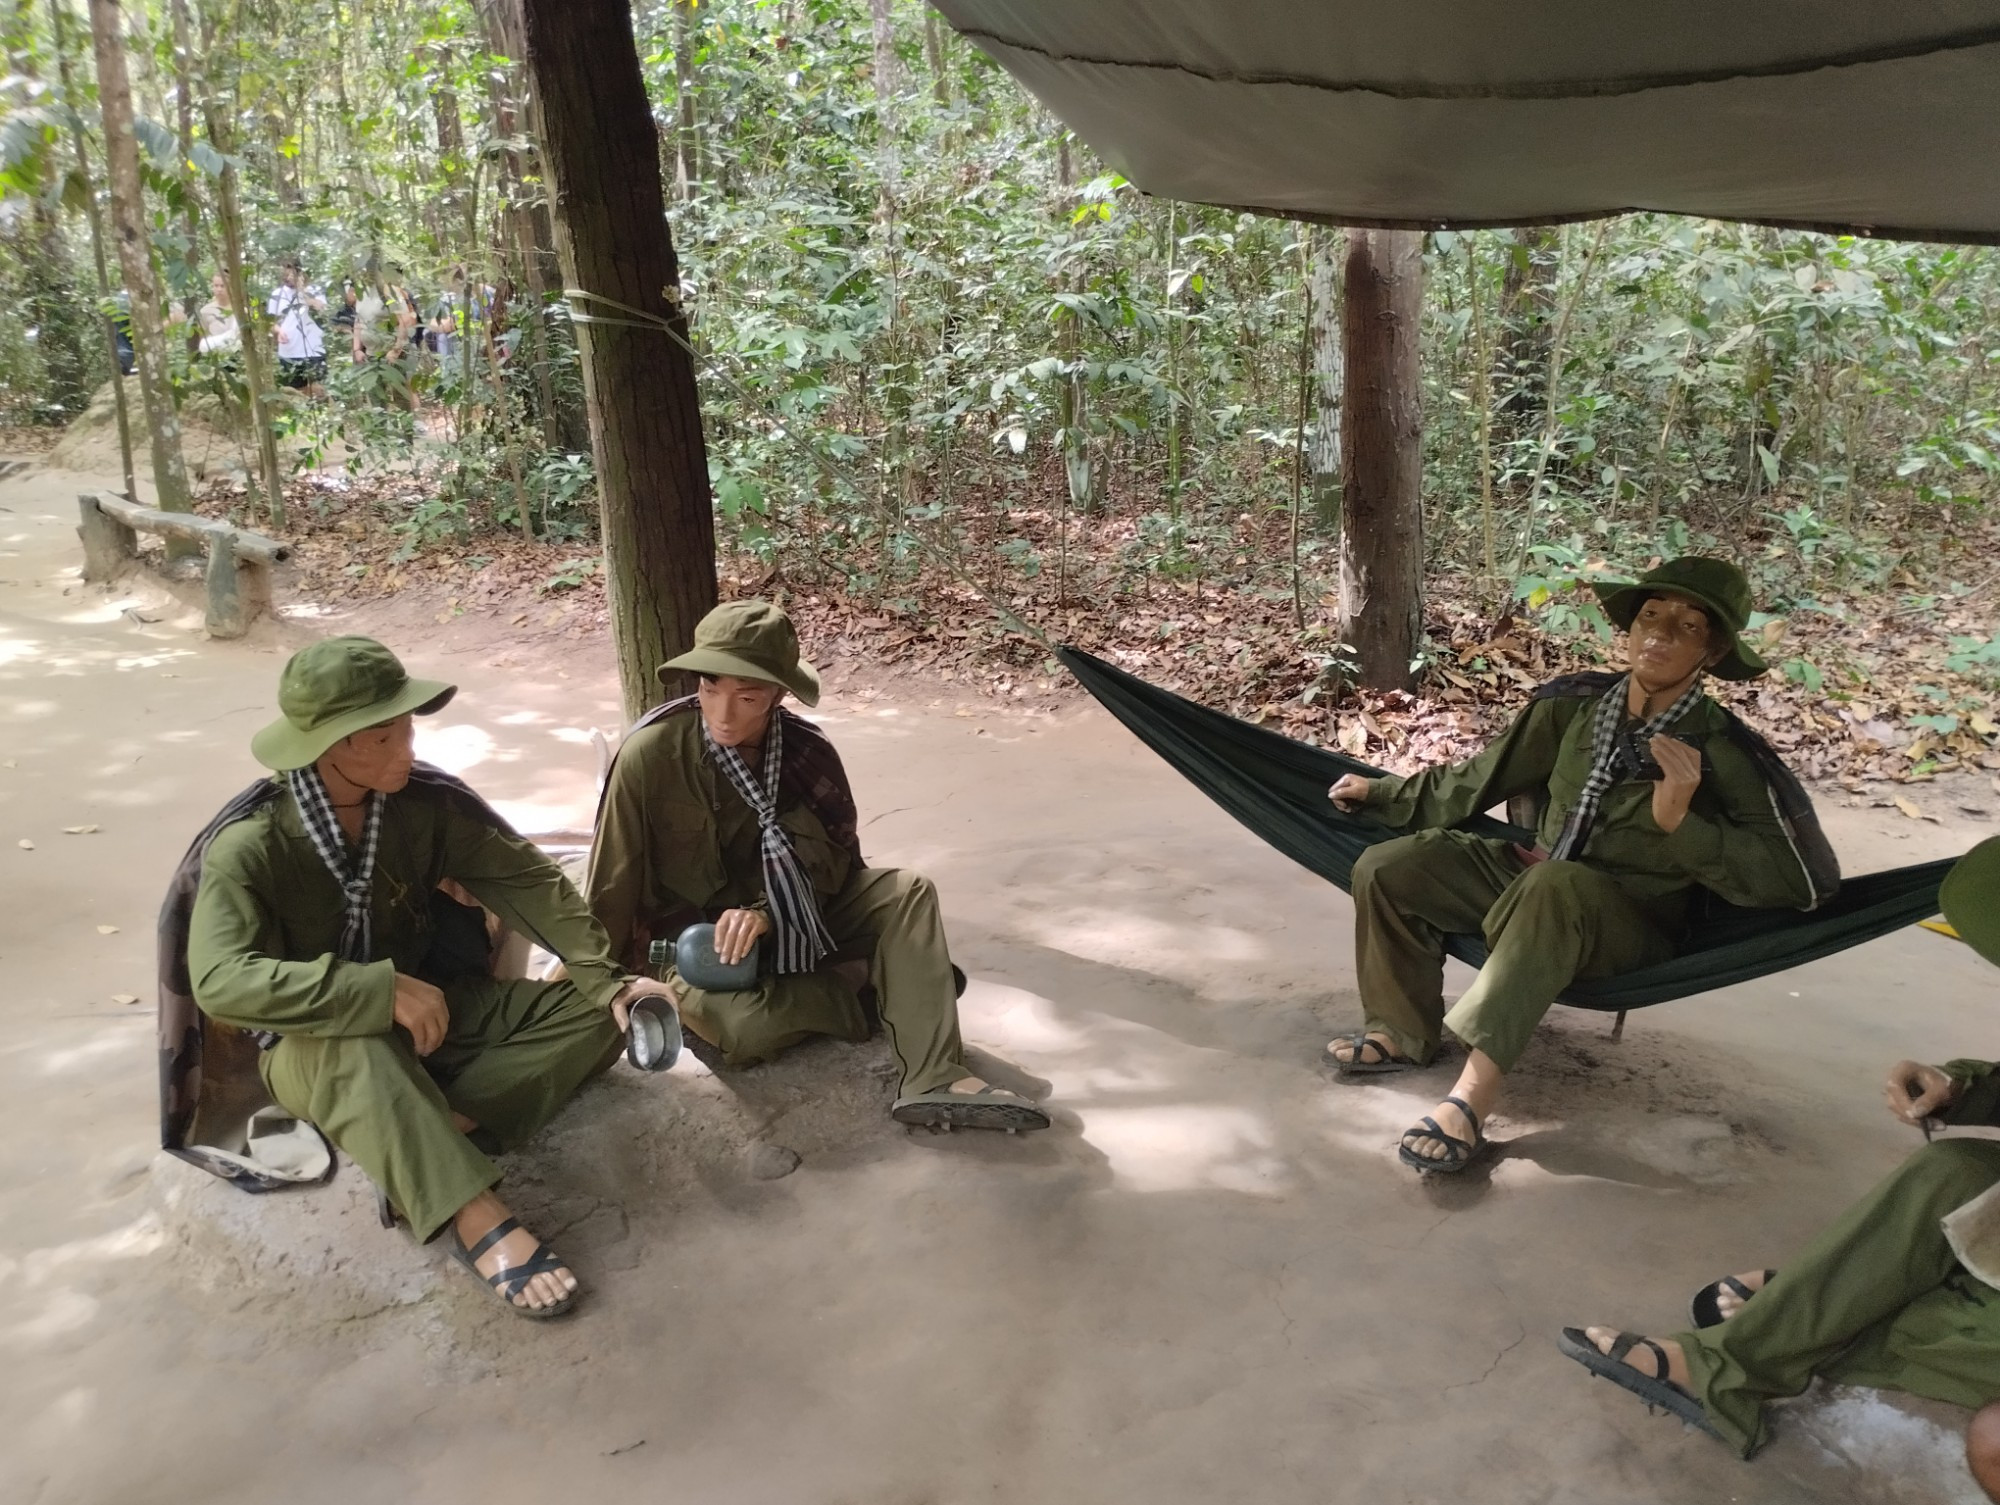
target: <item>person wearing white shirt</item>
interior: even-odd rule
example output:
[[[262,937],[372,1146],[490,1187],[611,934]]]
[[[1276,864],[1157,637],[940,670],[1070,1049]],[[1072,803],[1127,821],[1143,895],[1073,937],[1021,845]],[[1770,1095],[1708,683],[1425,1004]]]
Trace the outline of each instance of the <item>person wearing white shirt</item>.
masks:
[[[324,336],[312,314],[325,309],[325,301],[318,291],[304,284],[296,259],[282,263],[280,285],[271,293],[266,310],[274,322],[278,356],[278,378],[281,386],[303,390],[310,398],[322,395],[327,370]]]

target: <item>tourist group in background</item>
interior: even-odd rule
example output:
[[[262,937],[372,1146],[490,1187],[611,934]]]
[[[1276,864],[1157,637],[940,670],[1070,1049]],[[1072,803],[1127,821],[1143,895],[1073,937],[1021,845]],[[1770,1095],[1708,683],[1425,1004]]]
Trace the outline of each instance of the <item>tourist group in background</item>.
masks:
[[[470,279],[463,264],[449,267],[434,295],[418,290],[399,263],[382,263],[378,273],[343,274],[325,284],[313,280],[297,258],[285,258],[268,288],[249,291],[275,358],[273,385],[317,399],[326,393],[330,360],[379,368],[388,398],[409,407],[426,377],[450,386],[490,359],[505,365],[519,336],[494,315],[506,307],[501,288]],[[184,332],[189,357],[196,373],[234,385],[242,382],[243,311],[235,307],[227,278],[219,269],[209,278],[207,298],[189,313],[186,301],[176,300],[165,310],[169,327]],[[121,375],[134,373],[129,297],[120,291],[106,308],[114,326]]]

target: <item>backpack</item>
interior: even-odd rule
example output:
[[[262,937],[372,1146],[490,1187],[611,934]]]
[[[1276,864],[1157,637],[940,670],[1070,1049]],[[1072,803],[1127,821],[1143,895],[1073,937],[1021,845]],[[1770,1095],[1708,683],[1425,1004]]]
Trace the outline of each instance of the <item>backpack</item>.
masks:
[[[1724,732],[1752,761],[1763,778],[1774,813],[1807,880],[1812,902],[1802,907],[1809,912],[1830,900],[1839,889],[1841,876],[1838,858],[1822,829],[1807,791],[1767,741],[1727,707],[1715,702],[1724,720]],[[1530,700],[1600,697],[1625,676],[1612,672],[1590,671],[1556,677],[1536,689]],[[1515,801],[1509,801],[1509,819],[1534,830],[1539,823],[1539,805],[1546,802],[1545,793],[1529,807],[1517,809]]]

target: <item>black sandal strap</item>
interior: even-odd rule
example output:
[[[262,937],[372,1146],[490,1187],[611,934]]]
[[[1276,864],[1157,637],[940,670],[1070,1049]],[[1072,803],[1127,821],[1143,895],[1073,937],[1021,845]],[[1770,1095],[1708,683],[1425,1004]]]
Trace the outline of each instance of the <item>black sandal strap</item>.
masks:
[[[1482,1133],[1482,1127],[1480,1119],[1465,1100],[1455,1095],[1448,1095],[1442,1100],[1459,1109],[1471,1125],[1476,1140]]]
[[[1635,1347],[1642,1344],[1651,1351],[1655,1364],[1655,1373],[1648,1378],[1667,1383],[1670,1366],[1664,1350],[1660,1344],[1649,1337],[1625,1332],[1620,1332],[1607,1356],[1612,1359],[1629,1363],[1628,1356]]]
[[[1406,1141],[1412,1138],[1430,1139],[1442,1143],[1454,1152],[1454,1158],[1468,1158],[1477,1146],[1443,1131],[1434,1118],[1425,1114],[1421,1119],[1421,1125],[1405,1131],[1402,1137]]]
[[[513,1231],[519,1230],[521,1226],[516,1218],[509,1216],[497,1224],[475,1244],[466,1250],[466,1259],[474,1262]]]
[[[545,1244],[538,1244],[532,1256],[523,1264],[502,1270],[487,1278],[489,1284],[511,1300],[537,1275],[567,1269],[566,1262]]]

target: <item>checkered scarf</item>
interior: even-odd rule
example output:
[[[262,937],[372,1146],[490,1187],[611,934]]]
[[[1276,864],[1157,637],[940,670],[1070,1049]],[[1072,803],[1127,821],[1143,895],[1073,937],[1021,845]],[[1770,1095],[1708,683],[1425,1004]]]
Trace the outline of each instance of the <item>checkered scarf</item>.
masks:
[[[816,896],[788,833],[779,822],[777,800],[783,766],[783,716],[773,714],[766,733],[763,781],[761,785],[735,749],[718,745],[703,722],[702,735],[709,755],[717,762],[759,821],[765,886],[775,930],[776,970],[779,974],[809,973],[834,946],[822,920]]]
[[[1637,772],[1627,751],[1629,743],[1618,735],[1626,714],[1630,680],[1628,673],[1610,687],[1598,704],[1592,728],[1592,766],[1575,805],[1569,811],[1560,835],[1548,855],[1553,860],[1568,860],[1581,857],[1603,796],[1617,783]],[[1702,696],[1702,677],[1698,673],[1680,697],[1663,712],[1640,725],[1629,740],[1642,746],[1660,734],[1695,706]]]
[[[385,796],[373,790],[366,797],[366,813],[358,857],[350,861],[346,840],[326,786],[314,766],[287,771],[283,777],[294,798],[304,826],[318,854],[344,893],[345,923],[339,949],[341,960],[360,962],[372,960],[371,897]]]

